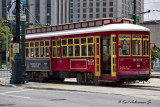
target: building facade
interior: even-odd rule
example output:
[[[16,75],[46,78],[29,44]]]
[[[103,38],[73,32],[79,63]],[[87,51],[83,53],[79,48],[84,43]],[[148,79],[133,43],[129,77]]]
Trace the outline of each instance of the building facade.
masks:
[[[7,18],[7,13],[6,15],[7,11],[7,2],[6,1],[8,0],[0,0],[0,19],[3,18]]]
[[[27,21],[30,22],[34,23],[35,24],[48,24],[55,25],[60,24],[69,23],[69,0],[26,0],[26,7],[25,9],[27,17]],[[2,17],[7,18],[7,8],[8,0],[0,0],[0,20]]]
[[[70,22],[74,22],[81,21],[89,20],[101,18],[113,18],[115,20],[120,20],[122,18],[129,18],[129,14],[133,14],[133,0],[70,0]],[[140,13],[144,11],[144,0],[136,0],[136,13]],[[139,20],[140,22],[143,21],[143,14],[139,15]]]
[[[59,24],[70,23],[74,22],[83,21],[101,18],[112,18],[115,20],[119,20],[122,18],[128,18],[130,14],[133,14],[133,0],[26,0],[26,7],[27,21],[36,24],[40,24],[38,23],[44,24],[48,24],[55,25]],[[143,14],[138,14],[144,11],[144,0],[136,0],[137,3],[136,4],[137,15],[139,15],[139,21],[142,22],[143,20]],[[0,0],[0,18],[4,17],[5,19],[7,16],[7,5],[8,0]]]

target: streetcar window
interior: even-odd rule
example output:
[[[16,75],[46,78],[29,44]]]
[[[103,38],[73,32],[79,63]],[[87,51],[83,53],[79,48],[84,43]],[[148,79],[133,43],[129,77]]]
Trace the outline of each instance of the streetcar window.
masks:
[[[30,47],[34,47],[34,42],[30,42]]]
[[[120,55],[130,55],[130,40],[121,40],[119,41],[122,46],[122,48],[120,48]]]
[[[141,35],[133,35],[132,38],[132,52],[133,56],[136,55],[142,55],[142,47],[141,44],[142,46],[141,39],[142,41]]]
[[[82,48],[82,56],[87,56],[87,45],[83,45],[81,46]]]
[[[74,28],[74,24],[70,24],[72,25],[69,25],[69,29],[73,29]]]
[[[35,48],[35,57],[39,57],[39,48]]]
[[[31,30],[27,30],[27,33],[30,34],[31,32]]]
[[[143,40],[143,55],[149,55],[149,41],[147,40]]]
[[[50,48],[48,47],[46,47],[46,56],[44,57],[49,57],[50,55]]]
[[[45,46],[49,46],[49,41],[45,41]]]
[[[40,57],[44,57],[44,47],[40,47]]]
[[[77,45],[75,47],[75,56],[80,56],[80,47],[81,46]]]
[[[53,53],[52,57],[56,57],[56,47],[53,47],[52,50],[52,55]]]
[[[31,51],[30,56],[33,57],[34,57],[34,48],[31,48]]]
[[[63,50],[62,52],[63,54],[62,53],[63,57],[67,57],[67,46],[63,46],[62,49]]]
[[[53,41],[52,42],[52,54],[53,52],[52,56],[53,58],[60,57],[60,40],[56,40],[58,41],[55,40]],[[47,52],[46,53],[47,55]],[[48,52],[48,54],[49,54],[49,53]],[[49,56],[48,55],[48,57],[49,57]]]
[[[148,35],[144,35],[143,38],[143,54],[144,56],[148,56],[149,54],[149,36]]]
[[[56,41],[52,41],[52,46],[56,46]]]
[[[36,30],[34,29],[32,29],[32,33],[36,33]]]
[[[110,22],[110,20],[104,20],[104,25],[111,23]]]
[[[93,56],[94,54],[94,45],[88,45],[88,56]]]
[[[51,27],[49,27],[48,26],[47,31],[51,31]]]
[[[57,57],[60,57],[60,47],[57,47]]]
[[[67,45],[67,40],[62,40],[62,45]]]
[[[57,46],[60,46],[60,40],[57,40]]]
[[[42,32],[46,32],[46,28],[42,28]]]
[[[29,43],[25,43],[25,47],[29,47]]]
[[[102,21],[96,21],[96,26],[102,25]]]
[[[62,26],[58,26],[58,30],[62,30]]]
[[[63,28],[63,29],[67,30],[65,29],[68,29],[68,25],[64,25]]]
[[[82,22],[82,27],[87,27],[87,22],[83,23]]]
[[[44,46],[44,41],[41,41],[40,44],[40,46]]]
[[[56,27],[52,27],[52,31],[56,31]]]
[[[73,46],[68,46],[68,50],[69,52],[68,51],[69,56],[73,56]]]
[[[93,37],[89,37],[88,39],[88,43],[93,43]]]
[[[79,37],[78,39],[74,39],[74,44],[79,44]]]
[[[41,33],[41,29],[36,29],[38,34],[40,31]]]
[[[86,42],[86,38],[81,38],[81,44],[85,44]]]
[[[94,26],[94,22],[89,22],[89,26]]]
[[[73,44],[73,39],[68,39],[68,45]]]
[[[74,25],[77,27],[75,28],[80,28],[81,26],[79,23]]]
[[[39,42],[35,42],[35,47],[39,47]]]
[[[25,55],[28,59],[29,57],[29,48],[26,48],[26,55]]]

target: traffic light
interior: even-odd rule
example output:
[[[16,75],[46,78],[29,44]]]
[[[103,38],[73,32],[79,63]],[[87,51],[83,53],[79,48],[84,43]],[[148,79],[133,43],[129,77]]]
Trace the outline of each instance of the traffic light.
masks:
[[[50,24],[45,24],[45,26],[50,26]]]
[[[32,25],[34,24],[30,22],[26,22],[26,24],[31,25]]]
[[[8,26],[9,25],[9,21],[5,20],[7,21],[2,21],[2,25],[4,26]]]

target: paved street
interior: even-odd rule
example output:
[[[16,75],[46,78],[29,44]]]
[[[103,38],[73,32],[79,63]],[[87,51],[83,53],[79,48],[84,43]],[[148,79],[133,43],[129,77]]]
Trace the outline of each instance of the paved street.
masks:
[[[146,107],[159,107],[160,102],[158,100],[141,98],[136,97],[132,97],[127,95],[109,94],[105,94],[88,92],[84,92],[68,91],[48,90],[38,90],[32,89],[14,88],[10,88],[0,87],[0,106],[4,106],[23,107],[36,107],[34,106],[41,107],[107,107],[105,106],[113,107],[117,107],[115,106],[122,107],[137,107],[141,106]]]
[[[77,85],[76,80],[77,79],[65,79],[65,82],[62,83],[58,82],[48,82],[44,83],[36,82],[31,82],[24,84],[17,85],[13,85],[9,84],[9,80],[8,75],[4,76],[0,76],[6,78],[0,78],[0,106],[4,106],[27,107],[31,107],[35,105],[42,107],[49,107],[54,105],[54,107],[104,107],[108,106],[115,107],[113,106],[134,107],[140,106],[155,107],[159,107],[160,95],[160,83],[159,85],[160,78],[152,78],[147,82],[143,82],[132,84],[127,85],[127,84],[121,87],[113,85],[108,84],[100,85],[102,86],[86,85]]]

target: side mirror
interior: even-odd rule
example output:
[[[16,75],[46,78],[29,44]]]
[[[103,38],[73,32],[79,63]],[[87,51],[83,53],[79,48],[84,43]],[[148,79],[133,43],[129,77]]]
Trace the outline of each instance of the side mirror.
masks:
[[[122,45],[121,44],[117,44],[118,49],[119,48],[122,48]]]

